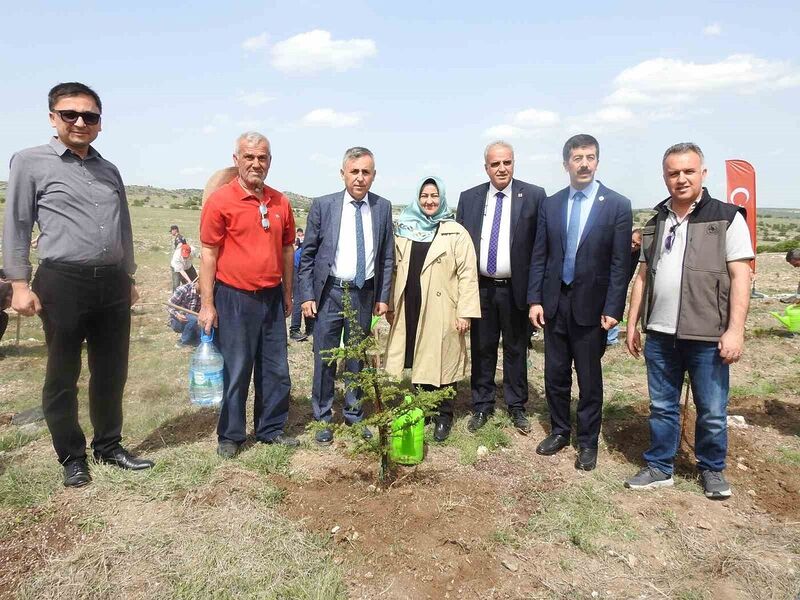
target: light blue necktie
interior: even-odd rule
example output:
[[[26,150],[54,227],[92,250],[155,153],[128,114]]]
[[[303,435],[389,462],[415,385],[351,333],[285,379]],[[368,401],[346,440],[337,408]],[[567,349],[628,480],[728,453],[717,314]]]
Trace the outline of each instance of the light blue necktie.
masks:
[[[499,191],[496,195],[496,202],[490,237],[487,261],[487,273],[492,276],[496,273],[498,249],[499,245],[499,237],[502,213],[504,193]]]
[[[579,239],[580,224],[582,207],[581,201],[586,198],[582,192],[578,191],[573,197],[573,202],[567,229],[567,238],[562,270],[562,281],[568,285],[572,283],[574,279],[576,256]]]
[[[365,282],[366,276],[366,267],[365,244],[363,223],[363,219],[361,211],[364,201],[351,201],[355,208],[356,222],[356,249],[357,253],[356,274],[353,282],[356,288],[362,288]]]

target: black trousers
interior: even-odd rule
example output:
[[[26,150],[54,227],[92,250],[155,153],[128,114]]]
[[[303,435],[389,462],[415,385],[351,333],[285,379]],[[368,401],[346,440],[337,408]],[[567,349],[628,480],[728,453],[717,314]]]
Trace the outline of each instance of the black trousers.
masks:
[[[496,388],[495,377],[498,354],[498,346],[501,333],[503,342],[503,375],[504,397],[509,410],[524,409],[528,399],[527,365],[528,319],[528,311],[517,308],[510,285],[499,287],[480,278],[480,291],[481,318],[472,321],[471,336],[471,384],[473,411],[489,411],[494,409]]]
[[[86,456],[86,439],[78,421],[77,381],[81,371],[81,344],[86,341],[90,375],[88,392],[90,418],[94,431],[92,446],[97,453],[107,454],[120,445],[123,419],[122,396],[127,377],[130,333],[130,302],[131,284],[126,273],[120,269],[105,269],[100,276],[59,270],[44,263],[37,270],[32,286],[42,303],[41,319],[43,323],[48,352],[48,358],[42,396],[43,411],[60,463]]]
[[[187,283],[187,281],[181,276],[180,272],[171,269],[172,283],[172,291],[174,292],[178,287]],[[185,270],[188,277],[193,280],[197,277],[197,273],[194,267],[192,266]]]
[[[601,359],[605,351],[607,332],[598,324],[590,326],[582,326],[576,323],[572,311],[572,298],[569,290],[562,288],[556,315],[546,323],[544,330],[545,352],[545,391],[551,418],[551,433],[570,437],[570,402],[572,382],[572,365],[574,361],[579,387],[579,399],[577,409],[577,439],[579,447],[596,449],[601,425],[603,394],[603,383]]]
[[[453,404],[454,398],[441,400],[438,409],[439,414],[437,420],[452,422],[453,418]],[[441,386],[437,386],[430,384],[412,384],[414,385],[423,391],[431,392],[446,389],[456,389],[457,383],[453,382]]]
[[[1,341],[7,328],[9,320],[9,315],[4,311],[0,308],[0,341]]]

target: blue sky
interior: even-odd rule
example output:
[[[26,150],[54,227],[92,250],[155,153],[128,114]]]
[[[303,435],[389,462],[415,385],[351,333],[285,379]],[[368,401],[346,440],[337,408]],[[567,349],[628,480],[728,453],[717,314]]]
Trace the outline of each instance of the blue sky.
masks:
[[[312,196],[342,189],[339,171],[342,152],[353,144],[369,146],[376,154],[377,178],[372,190],[399,204],[409,201],[418,178],[435,173],[446,182],[453,206],[460,191],[484,181],[482,148],[494,138],[505,138],[516,146],[516,178],[543,185],[550,194],[568,184],[559,157],[564,140],[575,132],[592,133],[601,143],[600,181],[631,198],[634,207],[652,206],[666,195],[659,162],[665,147],[680,141],[696,141],[705,151],[712,194],[724,198],[724,159],[741,158],[755,164],[760,206],[797,207],[794,151],[800,123],[800,13],[791,2],[693,2],[666,9],[667,3],[617,2],[591,3],[319,2],[296,0],[292,2],[180,3],[43,2],[4,3],[0,56],[6,113],[0,121],[0,180],[8,177],[8,160],[15,150],[46,142],[50,133],[45,94],[58,81],[81,80],[98,90],[104,102],[103,131],[95,144],[102,154],[117,164],[127,184],[200,188],[213,170],[230,164],[234,140],[243,130],[256,129],[271,138],[274,159],[267,182],[274,187]]]

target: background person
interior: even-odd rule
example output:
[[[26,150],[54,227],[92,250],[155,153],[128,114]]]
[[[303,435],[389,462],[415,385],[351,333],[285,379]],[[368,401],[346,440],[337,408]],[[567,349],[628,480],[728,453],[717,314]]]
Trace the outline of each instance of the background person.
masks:
[[[128,372],[131,308],[138,296],[133,277],[135,269],[131,223],[124,184],[117,168],[91,146],[101,131],[101,100],[95,91],[82,83],[60,83],[50,90],[48,97],[50,123],[57,133],[48,144],[23,150],[12,156],[8,185],[3,242],[4,269],[13,286],[12,307],[23,316],[41,315],[48,355],[42,398],[43,410],[59,462],[63,465],[65,486],[83,486],[91,481],[86,455],[86,440],[78,419],[77,384],[81,369],[82,342],[86,342],[89,371],[89,413],[94,432],[92,447],[95,460],[126,469],[140,470],[152,467],[153,462],[133,457],[121,446],[123,417],[122,398]],[[38,223],[41,235],[38,247],[39,266],[31,287],[30,243],[34,222]]]
[[[800,248],[796,248],[787,252],[786,257],[786,261],[794,268],[800,267]],[[796,293],[792,296],[782,299],[781,302],[786,303],[800,303],[800,283],[798,286]]]
[[[443,387],[455,387],[457,381],[465,377],[467,353],[465,337],[470,328],[470,320],[480,318],[480,305],[477,280],[477,260],[469,232],[456,222],[447,202],[443,183],[437,177],[427,177],[417,187],[417,199],[408,204],[398,218],[395,228],[395,257],[396,267],[387,317],[391,325],[387,347],[385,369],[399,379],[404,369],[411,369],[411,383],[429,391]],[[435,418],[434,439],[444,441],[450,433],[453,417],[452,400],[444,399],[439,407],[439,415]]]
[[[496,388],[495,379],[500,338],[502,333],[503,355],[503,395],[511,419],[517,430],[524,434],[531,432],[525,409],[528,398],[527,352],[530,336],[527,296],[530,260],[536,234],[539,209],[546,196],[544,188],[514,179],[514,149],[506,141],[496,141],[489,144],[484,151],[484,167],[490,181],[460,193],[456,219],[470,234],[475,248],[479,278],[481,318],[474,323],[471,332],[471,386],[473,415],[468,425],[471,432],[483,427],[494,411]]]
[[[313,333],[314,323],[314,319],[304,317],[302,311],[302,301],[298,293],[299,287],[299,270],[301,257],[303,248],[304,232],[302,228],[296,228],[294,259],[294,284],[293,307],[289,330],[290,338],[295,341],[304,341]],[[304,321],[305,327],[305,331],[301,333],[301,326]]]
[[[637,270],[641,246],[642,232],[641,228],[634,228],[631,235],[631,258],[628,282],[628,285],[633,278]],[[607,345],[616,345],[618,342],[618,338],[620,326],[618,323],[608,331],[607,341]]]
[[[750,300],[750,260],[753,254],[743,208],[713,199],[703,185],[707,173],[702,152],[695,143],[680,143],[667,149],[662,160],[663,177],[670,196],[656,207],[656,214],[645,226],[639,272],[632,290],[627,329],[627,349],[637,359],[641,350],[641,336],[636,326],[639,318],[648,334],[644,351],[650,399],[650,446],[643,456],[647,465],[624,484],[632,490],[673,486],[674,458],[679,446],[680,395],[685,375],[689,374],[696,410],[695,453],[705,495],[713,499],[725,499],[732,494],[723,474],[727,452],[727,410],[729,386],[729,365],[740,360],[744,342],[744,328]]]
[[[170,263],[173,275],[173,292],[178,286],[193,282],[197,278],[197,274],[193,265],[192,252],[191,246],[187,243],[183,243],[176,247]]]
[[[180,339],[175,347],[197,346],[200,341],[200,329],[196,315],[183,312],[168,305],[167,309],[170,316],[169,324],[173,331],[181,334]],[[201,302],[197,282],[193,281],[178,287],[173,293],[169,301],[172,304],[199,313]]]

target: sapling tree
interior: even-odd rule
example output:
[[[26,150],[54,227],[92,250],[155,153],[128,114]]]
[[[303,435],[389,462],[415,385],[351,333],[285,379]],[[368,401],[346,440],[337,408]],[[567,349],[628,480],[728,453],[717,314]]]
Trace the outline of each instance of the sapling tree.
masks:
[[[341,360],[359,360],[364,367],[357,373],[345,372],[343,376],[344,385],[349,390],[361,392],[360,402],[368,416],[356,427],[323,423],[314,424],[311,428],[332,427],[336,435],[346,436],[354,441],[356,451],[374,452],[379,458],[378,479],[383,482],[394,473],[391,456],[392,434],[392,422],[404,415],[417,415],[407,419],[404,428],[411,427],[421,419],[436,414],[439,403],[455,393],[452,389],[429,391],[418,390],[398,381],[380,367],[381,348],[375,335],[368,335],[360,326],[347,289],[343,293],[343,315],[349,329],[348,340],[341,346],[323,352],[323,360],[329,364]],[[362,438],[363,425],[378,433],[375,440],[367,441]]]

